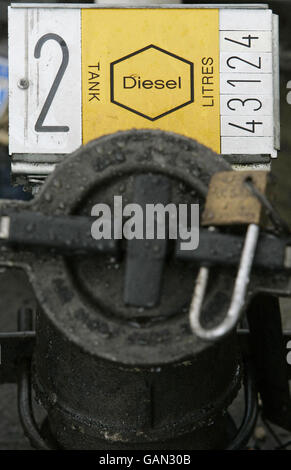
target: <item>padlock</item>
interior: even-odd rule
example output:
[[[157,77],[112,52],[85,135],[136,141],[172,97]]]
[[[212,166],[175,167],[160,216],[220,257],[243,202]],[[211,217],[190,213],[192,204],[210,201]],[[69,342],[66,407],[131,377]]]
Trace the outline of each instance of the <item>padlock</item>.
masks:
[[[210,182],[204,211],[202,217],[202,226],[246,225],[254,224],[266,227],[268,221],[265,211],[260,202],[251,191],[251,185],[262,194],[271,198],[271,190],[269,182],[270,174],[268,171],[225,171],[214,174]]]
[[[257,196],[259,194],[266,196],[270,191],[269,178],[270,174],[266,171],[232,171],[216,173],[211,179],[204,212],[202,218],[202,226],[208,226],[211,231],[217,226],[248,225],[243,248],[229,308],[223,321],[216,327],[209,329],[202,327],[200,320],[201,309],[207,286],[209,274],[209,267],[201,266],[198,275],[190,308],[190,323],[192,331],[198,336],[207,340],[216,340],[229,333],[237,324],[245,301],[250,274],[259,236],[259,228],[267,223],[266,212]]]

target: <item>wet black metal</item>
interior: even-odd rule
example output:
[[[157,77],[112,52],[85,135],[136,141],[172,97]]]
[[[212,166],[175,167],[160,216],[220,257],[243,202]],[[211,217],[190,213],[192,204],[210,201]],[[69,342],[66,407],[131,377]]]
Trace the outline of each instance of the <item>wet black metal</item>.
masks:
[[[64,216],[52,216],[33,211],[26,211],[24,210],[19,213],[4,211],[10,220],[9,238],[1,240],[0,244],[14,244],[22,249],[30,247],[33,251],[38,247],[50,248],[67,253],[80,254],[89,252],[116,254],[118,249],[116,240],[94,240],[91,234],[91,228],[94,218],[88,217]]]
[[[256,383],[255,376],[252,364],[246,362],[244,368],[244,383],[245,405],[245,411],[243,420],[236,435],[230,443],[227,448],[227,450],[239,450],[244,448],[248,442],[252,434],[257,421],[259,405],[258,407],[258,393]]]
[[[286,429],[291,430],[291,403],[288,379],[289,380],[290,366],[288,366],[286,357],[287,352],[283,334],[280,313],[279,300],[272,296],[261,295],[254,298],[249,307],[247,312],[247,316],[250,330],[250,339],[251,355],[255,370],[258,389],[260,393],[263,405],[263,411],[266,418],[272,422]]]
[[[190,262],[183,266],[172,256],[167,258],[164,277],[168,280],[163,284],[160,306],[142,310],[125,305],[123,299],[125,262],[110,256],[80,256],[66,257],[49,252],[25,251],[11,246],[0,250],[0,264],[8,266],[18,266],[26,269],[44,311],[65,335],[86,345],[86,349],[106,359],[130,364],[167,363],[204,349],[205,345],[199,341],[194,341],[188,325],[187,312],[193,289],[193,281],[196,272]],[[173,201],[188,203],[200,201],[202,209],[209,180],[214,172],[229,167],[221,158],[197,143],[181,136],[157,131],[130,131],[98,139],[67,158],[48,179],[39,195],[30,203],[3,201],[0,205],[0,214],[19,213],[25,210],[36,212],[50,217],[59,216],[73,216],[88,217],[94,204],[101,201],[112,205],[112,195],[122,194],[126,200],[133,201],[133,184],[137,175],[148,174],[165,175],[172,180]],[[227,287],[232,278],[232,272],[227,272],[215,279],[208,297],[212,312],[228,300],[227,295],[222,297],[220,292],[227,292]],[[172,319],[171,323],[166,322],[168,317]]]
[[[160,304],[147,309],[126,305],[123,298],[125,265],[124,259],[112,261],[109,257],[51,257],[43,255],[43,259],[31,260],[32,270],[30,274],[42,307],[37,316],[37,332],[34,381],[37,394],[47,411],[51,429],[60,446],[66,448],[139,448],[144,449],[223,448],[228,439],[224,414],[240,386],[240,368],[235,334],[216,344],[205,343],[192,336],[188,322],[188,305],[192,294],[195,269],[191,264],[183,265],[172,256],[166,258]],[[212,174],[219,169],[227,169],[227,165],[218,157],[197,143],[182,137],[155,131],[135,131],[102,138],[78,151],[57,168],[53,178],[49,179],[34,205],[38,212],[63,215],[87,216],[97,201],[112,203],[112,196],[121,193],[127,201],[134,202],[134,182],[137,175],[162,174],[172,180],[172,202],[199,202],[203,205],[205,189]],[[232,275],[227,273],[213,284],[209,296],[210,311],[217,310],[217,294],[225,289]],[[81,190],[80,182],[84,180],[87,185]],[[69,180],[73,190],[66,189]]]
[[[156,281],[160,275],[160,264],[159,260],[165,257],[167,244],[166,240],[132,240],[126,245],[120,240],[94,240],[91,234],[91,228],[94,218],[79,216],[49,216],[31,211],[23,211],[19,213],[10,212],[6,210],[5,214],[10,217],[10,230],[9,237],[0,241],[0,246],[11,245],[18,248],[35,251],[39,248],[47,249],[70,256],[89,253],[102,254],[109,254],[120,257],[125,253],[127,261],[125,289],[125,302],[142,306],[131,297],[135,295],[142,295],[137,293],[141,288],[155,290],[155,297],[158,298],[160,283]],[[244,236],[227,233],[200,228],[200,236],[198,249],[192,250],[180,250],[180,239],[176,244],[176,251],[174,256],[183,261],[192,262],[199,265],[204,264],[212,266],[238,266],[244,241]],[[261,233],[253,264],[253,269],[260,268],[271,270],[278,270],[291,271],[284,265],[286,249],[291,243],[291,237],[278,237],[272,234]],[[145,278],[150,279],[151,275],[147,271],[147,266],[152,269],[155,259],[159,274],[152,276],[154,285],[145,285]],[[144,306],[147,306],[147,301],[143,300]],[[138,269],[141,264],[144,270]],[[151,254],[151,245],[154,250]],[[139,199],[135,198],[136,204]],[[143,297],[146,299],[146,292]],[[158,176],[148,178],[158,178]],[[153,200],[152,190],[151,195]]]
[[[35,360],[37,372],[35,377],[37,396],[47,409],[52,432],[61,447],[82,449],[87,448],[153,448],[158,449],[177,448],[203,448],[224,447],[226,440],[225,429],[221,428],[222,413],[233,399],[240,380],[239,368],[233,369],[236,359],[236,353],[234,347],[234,338],[230,338],[222,344],[183,362],[153,367],[149,366],[126,367],[118,362],[103,361],[97,356],[88,354],[59,334],[41,314],[38,320],[39,341],[37,343]],[[224,350],[227,347],[235,353],[228,361],[224,360]],[[216,374],[214,369],[218,359],[223,361],[223,368]],[[203,442],[206,426],[208,430],[208,438]],[[220,426],[217,434],[216,422]],[[209,368],[211,374],[204,373]]]
[[[32,397],[31,372],[31,362],[28,360],[23,360],[19,365],[17,385],[18,385],[18,411],[21,424],[25,434],[33,448],[40,450],[50,450],[51,448],[44,440],[41,435],[34,418],[33,411]]]
[[[161,239],[154,238],[151,240],[146,239],[145,235],[146,227],[146,218],[142,214],[142,219],[138,226],[143,227],[143,239],[134,239],[127,242],[126,257],[125,280],[124,301],[126,304],[148,308],[156,305],[159,301],[160,297],[163,271],[168,243],[167,238]],[[140,175],[135,178],[133,200],[143,211],[145,215],[146,204],[161,204],[166,205],[170,202],[171,188],[171,184],[168,178],[155,175]],[[157,230],[157,224],[154,229]]]
[[[33,364],[35,392],[48,413],[48,423],[61,448],[144,449],[187,449],[224,448],[229,441],[225,413],[240,387],[241,372],[237,340],[235,333],[216,344],[206,343],[193,336],[189,328],[188,311],[198,264],[177,260],[170,251],[164,261],[164,283],[160,289],[160,305],[144,308],[127,305],[124,300],[125,257],[106,253],[66,256],[60,251],[56,253],[46,250],[24,250],[13,244],[0,248],[0,264],[21,267],[27,271],[39,301],[36,326],[36,343]],[[202,211],[209,181],[214,172],[231,168],[221,158],[197,143],[181,136],[157,131],[131,131],[97,139],[67,158],[48,179],[39,195],[30,203],[1,202],[0,209],[2,215],[31,211],[51,218],[52,224],[55,217],[89,217],[94,203],[105,202],[112,206],[112,196],[122,194],[126,201],[134,202],[134,180],[141,175],[161,175],[171,180],[172,192],[171,203],[199,203]],[[229,301],[229,287],[234,279],[231,267],[217,270],[213,267],[205,307],[210,323],[224,313]]]
[[[0,374],[0,383],[17,383],[17,366],[22,359],[31,359],[35,343],[35,331],[24,331],[22,332],[4,333],[0,333],[0,348],[1,353]]]
[[[181,250],[179,241],[177,244],[176,253],[177,258],[185,261],[199,263],[200,265],[219,266],[237,266],[239,262],[244,242],[244,236],[218,232],[200,228],[199,237],[199,247],[195,250]],[[286,268],[284,264],[286,247],[291,243],[291,238],[279,238],[273,235],[261,233],[258,244],[253,263],[253,269],[259,268],[272,271],[277,270],[290,271],[290,268]]]
[[[20,419],[23,429],[31,444],[35,449],[44,450],[49,450],[49,447],[40,434],[38,427],[34,418],[32,401],[31,368],[31,357],[29,358],[24,356],[18,359],[17,367],[18,402],[18,410]],[[31,331],[33,328],[33,310],[26,308],[21,308],[18,314],[18,329],[21,331]]]
[[[40,245],[52,248],[54,230],[67,234],[67,243],[57,238],[58,252],[34,250],[33,244],[39,245],[33,229],[22,220],[24,239],[31,243],[31,249],[24,251],[18,242],[0,248],[0,265],[23,267],[27,271],[41,306],[37,315],[33,379],[37,396],[48,412],[48,425],[61,448],[119,449],[134,448],[173,449],[224,448],[228,440],[225,413],[240,385],[241,372],[236,334],[232,335],[215,344],[205,343],[192,335],[188,320],[188,309],[197,270],[197,259],[179,260],[170,251],[164,259],[164,281],[160,291],[160,305],[149,308],[131,306],[124,302],[125,257],[120,252],[108,253],[108,247],[97,248],[96,255],[77,255],[81,245],[87,254],[92,248],[82,240],[81,228],[74,225],[88,218],[95,202],[106,202],[112,206],[112,195],[122,194],[126,201],[135,202],[135,181],[143,175],[167,178],[171,182],[173,203],[199,203],[202,211],[209,181],[214,172],[230,168],[223,160],[208,149],[184,137],[157,131],[131,131],[101,138],[76,152],[63,163],[47,181],[41,193],[30,203],[3,201],[0,205],[1,215],[36,213],[36,222],[45,221]],[[233,282],[232,263],[220,267],[221,248],[225,240],[217,242],[218,254],[210,253],[220,269],[212,268],[205,308],[209,324],[219,320],[229,302],[229,287]],[[264,271],[260,273],[253,272],[246,306],[255,293],[266,290],[276,293],[290,293],[289,274]],[[264,253],[268,250],[275,253],[281,267],[285,247],[270,236],[264,236],[262,255],[257,252],[257,262],[264,267]],[[19,379],[22,392],[22,415],[30,417],[28,389],[30,368],[27,361]],[[254,407],[250,406],[236,442],[243,442],[255,418]],[[240,250],[242,240],[235,237],[230,240],[233,247],[232,256]],[[207,240],[203,248],[205,254],[213,240]],[[23,424],[34,432],[31,420]],[[69,232],[61,223],[72,222]],[[68,256],[65,246],[73,248]],[[53,227],[51,233],[47,229],[49,222]],[[54,223],[57,216],[60,225]]]

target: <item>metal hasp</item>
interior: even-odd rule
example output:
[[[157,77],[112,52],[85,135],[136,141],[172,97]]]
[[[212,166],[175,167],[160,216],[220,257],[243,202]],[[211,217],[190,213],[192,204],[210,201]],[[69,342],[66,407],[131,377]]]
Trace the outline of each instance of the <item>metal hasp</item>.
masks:
[[[26,270],[36,293],[39,303],[36,319],[36,333],[32,372],[36,396],[47,411],[49,428],[59,447],[67,449],[210,449],[227,447],[230,439],[230,421],[226,411],[239,390],[242,373],[236,334],[214,344],[206,343],[193,336],[188,323],[188,307],[192,292],[193,276],[197,270],[194,263],[184,263],[175,256],[173,243],[170,239],[156,260],[159,285],[158,297],[150,288],[147,292],[147,307],[143,306],[144,299],[137,295],[134,302],[127,302],[126,276],[139,275],[138,270],[130,268],[130,241],[122,241],[117,253],[107,249],[91,251],[81,254],[76,249],[81,240],[68,236],[73,249],[69,257],[63,249],[51,251],[44,233],[40,247],[30,225],[39,225],[42,217],[46,224],[62,217],[77,231],[79,217],[86,219],[97,202],[105,202],[113,209],[113,195],[120,195],[128,202],[134,202],[137,197],[136,180],[145,191],[144,202],[154,196],[147,193],[156,178],[167,180],[161,200],[187,204],[198,203],[204,206],[208,183],[215,172],[230,169],[224,160],[196,142],[178,135],[156,131],[130,131],[101,138],[80,149],[66,159],[46,182],[39,194],[30,203],[3,201],[0,205],[0,215],[15,214],[12,224],[23,214],[22,227],[28,212],[37,214],[28,226],[32,239],[26,233],[27,244],[20,247],[19,241],[2,241],[6,250],[0,250],[0,265],[21,267]],[[229,274],[223,274],[209,290],[210,305],[218,305],[218,298],[229,282]],[[140,275],[145,284],[150,283],[151,270],[144,272],[141,256]],[[156,187],[155,201],[160,200]],[[222,312],[226,303],[220,301]],[[236,431],[231,427],[231,437]]]
[[[224,172],[215,174],[211,181],[202,220],[204,226],[210,226],[208,230],[215,230],[216,226],[248,225],[230,303],[222,322],[211,328],[204,328],[201,323],[201,313],[203,301],[206,294],[209,272],[209,267],[201,266],[196,282],[193,297],[190,308],[190,324],[194,333],[205,340],[216,340],[226,335],[235,327],[239,320],[246,301],[246,296],[252,267],[259,236],[259,224],[266,218],[261,202],[250,190],[248,184],[252,184],[260,194],[267,192],[269,172],[260,172]]]
[[[196,281],[194,293],[190,308],[190,324],[194,333],[203,339],[212,340],[218,339],[229,333],[236,325],[239,320],[242,309],[245,303],[246,294],[251,270],[259,235],[259,226],[251,223],[248,227],[242,253],[236,278],[230,306],[226,313],[225,318],[218,326],[211,329],[203,328],[200,322],[200,318],[202,303],[204,299],[206,291],[209,274],[209,268],[205,267],[201,267]]]

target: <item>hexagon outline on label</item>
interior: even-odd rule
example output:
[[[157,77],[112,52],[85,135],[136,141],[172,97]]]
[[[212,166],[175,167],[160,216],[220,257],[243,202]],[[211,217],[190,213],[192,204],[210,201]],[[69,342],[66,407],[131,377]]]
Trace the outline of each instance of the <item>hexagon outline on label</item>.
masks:
[[[145,47],[127,55],[110,63],[110,101],[115,104],[127,110],[143,117],[151,121],[154,121],[188,105],[194,102],[194,64],[190,61],[157,46],[153,44],[151,44]],[[187,64],[190,66],[190,100],[180,105],[153,118],[150,117],[138,111],[119,102],[114,99],[114,66],[119,63],[134,56],[152,48],[155,49]]]

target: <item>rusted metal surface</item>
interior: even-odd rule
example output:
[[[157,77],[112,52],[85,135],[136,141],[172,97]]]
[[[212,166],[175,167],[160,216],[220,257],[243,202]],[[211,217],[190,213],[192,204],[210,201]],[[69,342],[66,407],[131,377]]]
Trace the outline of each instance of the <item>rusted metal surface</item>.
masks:
[[[265,221],[265,216],[264,211],[260,202],[249,190],[246,183],[251,181],[261,193],[266,194],[269,189],[269,172],[265,171],[243,171],[241,172],[233,171],[231,172],[220,172],[215,174],[211,180],[202,219],[202,225],[206,226],[215,225],[213,226],[230,225],[248,225],[252,223],[259,225]]]

